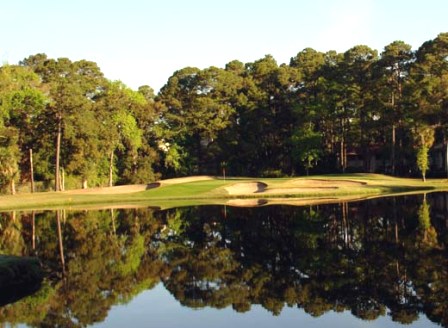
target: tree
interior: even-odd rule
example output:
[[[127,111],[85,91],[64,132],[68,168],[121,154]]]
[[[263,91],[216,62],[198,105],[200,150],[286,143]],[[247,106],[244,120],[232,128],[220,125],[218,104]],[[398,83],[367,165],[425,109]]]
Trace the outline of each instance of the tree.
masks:
[[[419,169],[422,175],[423,182],[424,181],[426,181],[426,173],[429,168],[429,164],[428,153],[429,149],[426,145],[422,145],[418,148],[416,156],[416,162]]]
[[[423,181],[426,181],[426,173],[429,168],[429,163],[428,152],[430,148],[434,142],[434,128],[430,126],[424,125],[420,125],[415,127],[413,131],[414,135],[414,145],[417,150],[417,166],[421,173]]]
[[[343,55],[334,51],[325,52],[325,62],[321,69],[321,84],[322,92],[321,105],[324,110],[321,111],[320,124],[327,153],[326,160],[327,165],[326,170],[332,171],[338,167],[344,173],[347,167],[347,146],[349,143],[349,129],[351,120],[347,106],[345,106],[345,99],[346,95],[344,86]]]
[[[4,65],[0,70],[0,129],[2,129],[3,139],[1,142],[4,148],[2,151],[3,161],[4,177],[9,176],[6,180],[11,184],[19,178],[19,172],[24,173],[24,178],[32,179],[29,174],[30,163],[30,159],[28,155],[34,144],[38,133],[37,126],[40,115],[45,106],[47,101],[42,89],[38,76],[28,68],[17,66]],[[15,186],[11,185],[11,192]],[[9,170],[8,174],[4,173]]]
[[[325,102],[326,94],[326,80],[324,76],[326,61],[326,54],[322,53],[310,48],[306,48],[290,60],[290,67],[297,69],[296,78],[298,81],[294,97],[293,111],[296,124],[294,128],[293,138],[301,138],[300,142],[301,146],[293,148],[293,157],[297,157],[297,149],[301,154],[299,157],[305,168],[307,173],[311,167],[317,165],[317,159],[323,155],[324,145],[322,144],[334,134],[328,130],[328,117],[330,111]],[[312,130],[320,131],[320,135],[316,135]],[[309,142],[313,143],[308,147],[303,145]],[[331,141],[326,142],[327,146]]]
[[[60,191],[62,186],[60,177],[61,159],[70,172],[81,177],[83,187],[87,187],[87,180],[98,175],[99,150],[98,135],[96,131],[96,116],[93,110],[96,99],[104,87],[104,78],[96,63],[84,60],[73,62],[66,58],[48,59],[45,55],[39,54],[25,59],[21,64],[31,67],[49,87],[50,101],[46,108],[44,129],[54,137],[55,161],[54,169],[55,173],[55,190]],[[45,156],[51,156],[49,151]]]
[[[375,112],[372,103],[373,98],[372,91],[372,66],[376,61],[378,56],[376,51],[364,45],[359,45],[350,49],[344,53],[344,59],[342,63],[343,73],[342,81],[343,85],[343,105],[348,119],[345,123],[349,124],[348,130],[351,135],[352,145],[360,149],[364,160],[364,170],[368,171],[372,170],[369,165],[370,161],[369,146],[375,143],[375,129],[368,129],[374,119]]]
[[[18,137],[16,129],[12,128],[0,127],[0,187],[9,186],[10,191],[13,196],[16,192],[15,187],[15,183],[19,175],[19,168],[18,164],[20,156],[20,153],[18,145]]]
[[[132,110],[137,106],[144,105],[147,101],[140,93],[133,91],[126,87],[123,83],[117,81],[115,82],[109,82],[106,89],[97,105],[97,111],[100,115],[100,121],[102,122],[101,137],[104,149],[109,159],[109,164],[108,185],[113,186],[113,174],[115,167],[114,163],[115,153],[118,151],[123,155],[121,159],[121,166],[123,166],[124,158],[127,154],[132,157],[132,161],[136,162],[137,153],[143,142],[143,135],[142,131],[138,126]]]
[[[306,171],[306,175],[309,175],[309,170],[318,164],[316,163],[320,158],[322,154],[322,133],[314,131],[312,123],[304,125],[306,126],[296,131],[296,133],[292,135],[291,141],[293,145],[292,151],[292,155],[295,160],[300,162]]]
[[[414,114],[420,120],[430,125],[446,125],[448,122],[447,118],[448,110],[448,63],[447,59],[448,55],[448,33],[441,33],[433,40],[425,42],[416,52],[416,59],[411,68],[410,72],[412,79],[412,93],[411,97],[415,105],[415,110]]]
[[[402,126],[405,119],[403,92],[404,85],[409,79],[409,66],[414,57],[411,46],[401,41],[395,41],[385,47],[377,64],[378,71],[377,76],[379,87],[378,97],[384,109],[381,115],[381,122],[390,128],[390,159],[391,173],[395,175],[396,163],[396,148],[397,136],[396,134],[397,126]]]
[[[147,101],[149,102],[153,102],[155,97],[155,95],[154,91],[151,87],[147,85],[143,85],[138,88],[138,93],[142,94]]]
[[[204,70],[188,67],[174,73],[160,92],[159,96],[161,101],[165,104],[166,110],[162,112],[159,121],[165,128],[165,135],[164,140],[172,144],[178,144],[188,155],[189,163],[184,161],[183,165],[187,166],[188,173],[197,173],[207,169],[204,161],[206,152],[217,137],[219,132],[230,124],[230,118],[234,111],[229,101],[232,92],[231,73],[224,70],[213,67]]]
[[[241,156],[241,165],[242,174],[269,176],[276,176],[292,173],[291,148],[290,139],[292,130],[297,126],[297,117],[294,112],[296,104],[296,92],[299,85],[301,83],[299,73],[297,69],[284,64],[279,66],[272,56],[268,55],[254,62],[246,64],[246,70],[240,91],[240,102],[237,110],[238,152]]]

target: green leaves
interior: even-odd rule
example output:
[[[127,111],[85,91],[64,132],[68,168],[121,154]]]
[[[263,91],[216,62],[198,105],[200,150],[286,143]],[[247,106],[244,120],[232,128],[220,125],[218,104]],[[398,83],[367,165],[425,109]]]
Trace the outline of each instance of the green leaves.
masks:
[[[416,161],[418,168],[420,171],[422,175],[423,181],[425,181],[426,177],[426,173],[429,168],[428,149],[429,148],[425,145],[421,145],[417,150]]]
[[[4,189],[5,187],[9,186],[11,194],[15,194],[15,189],[14,184],[18,177],[19,172],[19,168],[20,152],[18,144],[18,131],[13,128],[0,127],[0,188]]]
[[[307,124],[302,128],[297,130],[291,138],[291,142],[293,146],[292,151],[292,155],[295,161],[298,161],[305,169],[308,175],[309,170],[315,166],[322,155],[322,133],[314,131],[312,124]]]
[[[112,115],[112,119],[114,124],[117,129],[120,136],[121,142],[118,146],[119,148],[128,145],[131,149],[135,150],[139,149],[142,145],[142,131],[137,125],[135,117],[131,113],[121,110]]]
[[[416,160],[417,166],[420,171],[424,182],[426,178],[426,173],[429,168],[429,160],[428,156],[429,152],[429,148],[433,145],[435,139],[434,132],[434,128],[430,126],[424,125],[417,125],[413,130],[414,140],[414,144],[417,149]]]

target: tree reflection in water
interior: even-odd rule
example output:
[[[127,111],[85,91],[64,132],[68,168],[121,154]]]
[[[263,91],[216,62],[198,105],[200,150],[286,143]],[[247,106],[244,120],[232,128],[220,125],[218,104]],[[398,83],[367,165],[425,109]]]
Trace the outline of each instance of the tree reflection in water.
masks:
[[[277,206],[258,208],[224,208],[217,206],[183,208],[161,211],[146,209],[41,212],[0,214],[0,250],[2,254],[38,256],[48,275],[38,292],[13,304],[0,308],[0,322],[13,324],[24,323],[30,326],[85,326],[105,319],[112,305],[127,303],[136,295],[161,283],[181,304],[195,308],[208,306],[218,308],[230,307],[239,312],[249,311],[254,304],[259,304],[277,316],[285,306],[302,308],[312,316],[319,316],[329,311],[350,311],[357,317],[370,321],[387,314],[395,321],[405,324],[414,322],[422,314],[443,326],[448,326],[448,262],[447,257],[448,195],[440,194],[378,199],[356,203],[299,207]]]

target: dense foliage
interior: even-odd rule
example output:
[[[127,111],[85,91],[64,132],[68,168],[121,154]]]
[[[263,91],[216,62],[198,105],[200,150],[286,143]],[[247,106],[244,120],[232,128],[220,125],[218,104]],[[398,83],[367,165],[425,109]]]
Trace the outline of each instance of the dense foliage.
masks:
[[[74,62],[66,58],[52,59],[43,54],[32,55],[16,65],[4,65],[0,70],[0,182],[3,187],[15,192],[15,181],[26,182],[35,177],[47,188],[53,185],[56,190],[80,186],[148,182],[157,178],[193,174],[219,174],[225,166],[228,175],[244,175],[279,176],[313,172],[339,172],[349,170],[395,174],[413,174],[419,170],[424,178],[428,169],[446,171],[446,145],[448,121],[448,33],[443,33],[426,42],[415,52],[403,41],[396,41],[386,46],[381,53],[364,45],[357,45],[343,53],[332,51],[324,53],[308,48],[291,58],[290,63],[278,65],[274,58],[268,55],[251,63],[232,61],[223,68],[211,67],[203,69],[187,67],[174,72],[157,96],[148,85],[134,91],[119,82],[111,82],[105,78],[96,63],[84,60]]]

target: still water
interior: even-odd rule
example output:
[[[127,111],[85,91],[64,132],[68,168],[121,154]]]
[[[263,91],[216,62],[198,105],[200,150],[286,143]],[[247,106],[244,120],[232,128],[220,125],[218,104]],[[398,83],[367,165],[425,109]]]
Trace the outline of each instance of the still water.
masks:
[[[88,326],[107,327],[228,327],[358,327],[448,327],[448,193],[435,193],[424,195],[377,199],[359,202],[300,207],[286,206],[269,206],[254,208],[211,206],[180,208],[163,211],[149,208],[141,209],[65,210],[53,211],[0,213],[0,254],[37,257],[45,270],[45,278],[23,292],[0,303],[0,325],[82,327]]]

